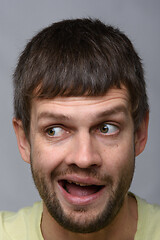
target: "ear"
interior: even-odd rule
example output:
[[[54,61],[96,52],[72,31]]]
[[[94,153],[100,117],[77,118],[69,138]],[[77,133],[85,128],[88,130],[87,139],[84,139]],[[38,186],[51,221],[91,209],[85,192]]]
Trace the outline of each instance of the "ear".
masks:
[[[13,118],[13,125],[17,139],[17,142],[20,153],[22,158],[25,162],[30,163],[30,145],[28,140],[26,136],[24,131],[22,121],[20,120],[15,119],[17,118]]]
[[[137,156],[141,153],[142,153],[145,147],[147,141],[148,135],[148,130],[149,116],[149,112],[147,112],[144,118],[140,124],[136,132],[135,133],[135,155]]]

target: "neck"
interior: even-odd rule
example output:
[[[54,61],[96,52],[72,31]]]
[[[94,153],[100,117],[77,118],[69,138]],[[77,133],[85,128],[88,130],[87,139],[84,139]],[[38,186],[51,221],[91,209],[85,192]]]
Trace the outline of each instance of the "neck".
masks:
[[[137,204],[135,198],[128,195],[127,194],[123,205],[119,212],[115,218],[110,225],[101,230],[100,231],[88,234],[84,234],[74,233],[65,229],[56,222],[51,216],[48,212],[46,207],[44,204],[43,209],[43,213],[41,226],[42,234],[44,238],[44,240],[61,240],[59,239],[70,240],[74,239],[79,240],[97,240],[95,239],[104,240],[110,239],[115,240],[133,240],[137,229],[137,220],[138,216],[137,209]]]

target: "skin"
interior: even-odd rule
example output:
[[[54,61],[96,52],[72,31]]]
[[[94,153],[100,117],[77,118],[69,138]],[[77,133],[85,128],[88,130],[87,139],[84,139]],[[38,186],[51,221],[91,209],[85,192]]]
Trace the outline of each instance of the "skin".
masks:
[[[20,120],[13,119],[13,123],[21,155],[24,161],[31,163],[31,167],[34,180],[41,196],[44,201],[41,229],[45,240],[56,239],[105,239],[121,239],[125,240],[134,239],[137,226],[137,209],[136,200],[127,193],[133,177],[135,156],[139,155],[143,150],[147,140],[148,118],[148,113],[143,120],[135,133],[130,104],[128,90],[124,87],[120,89],[110,89],[105,96],[99,97],[57,97],[53,99],[49,99],[42,100],[34,99],[32,103],[31,114],[31,120],[29,142],[24,133],[22,124]],[[59,183],[62,180],[67,180],[85,185],[103,185],[103,189],[98,192],[98,198],[93,194],[76,198],[70,194],[67,195]],[[59,211],[60,207],[66,221],[70,221],[75,232],[71,231],[70,227],[62,222],[62,224],[53,211]],[[108,218],[94,231],[95,228],[100,221],[104,219],[103,212]],[[58,204],[55,210],[49,208],[54,208],[54,204]]]

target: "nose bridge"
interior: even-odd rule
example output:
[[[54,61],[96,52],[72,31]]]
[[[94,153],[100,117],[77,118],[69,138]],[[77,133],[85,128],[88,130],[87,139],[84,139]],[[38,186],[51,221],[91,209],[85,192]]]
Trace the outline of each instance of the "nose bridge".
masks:
[[[91,133],[87,131],[84,130],[77,133],[77,135],[73,145],[73,151],[71,155],[70,163],[75,164],[79,167],[82,168],[87,168],[94,165],[100,166],[101,162],[101,160],[100,155],[99,155],[93,138]]]

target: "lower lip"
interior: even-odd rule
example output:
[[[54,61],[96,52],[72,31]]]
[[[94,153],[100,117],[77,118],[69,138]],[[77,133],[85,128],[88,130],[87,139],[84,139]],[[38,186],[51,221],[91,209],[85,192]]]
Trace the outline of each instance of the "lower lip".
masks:
[[[97,192],[93,194],[86,196],[82,196],[80,197],[72,195],[65,190],[59,183],[58,185],[59,189],[64,199],[69,203],[76,206],[81,206],[88,205],[93,203],[98,199],[99,199],[102,194],[103,194],[105,187],[104,187]]]

